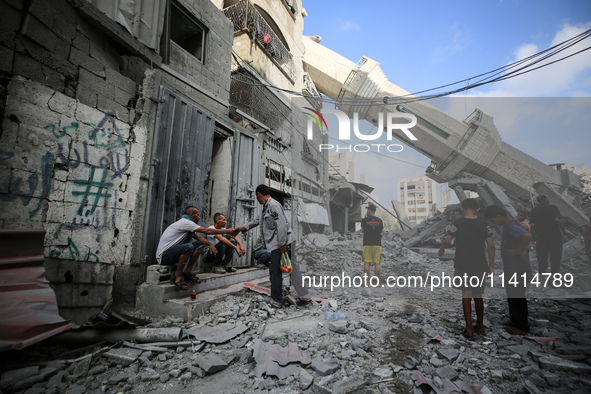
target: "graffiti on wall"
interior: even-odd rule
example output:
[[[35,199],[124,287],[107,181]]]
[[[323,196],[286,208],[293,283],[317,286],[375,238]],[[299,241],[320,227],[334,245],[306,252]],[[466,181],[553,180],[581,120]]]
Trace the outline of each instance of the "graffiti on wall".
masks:
[[[61,126],[57,123],[49,123],[44,126],[49,138],[55,140],[55,148],[44,153],[40,160],[39,170],[28,175],[12,177],[9,187],[9,193],[0,193],[0,201],[10,202],[19,199],[23,206],[29,208],[28,215],[29,219],[34,219],[49,198],[55,178],[54,170],[79,170],[64,181],[69,185],[68,190],[72,200],[76,202],[70,217],[66,216],[53,235],[54,240],[64,231],[69,231],[66,245],[54,248],[50,252],[50,257],[64,257],[79,261],[99,261],[99,250],[82,252],[74,240],[76,229],[91,229],[96,232],[96,243],[100,243],[102,233],[117,234],[116,224],[119,213],[119,190],[116,186],[116,179],[124,180],[131,163],[130,149],[126,144],[123,130],[117,126],[116,120],[111,115],[104,115],[97,123],[82,121],[75,121]],[[15,153],[0,149],[0,163],[9,163],[15,159]],[[87,175],[79,171],[84,168],[88,170]]]

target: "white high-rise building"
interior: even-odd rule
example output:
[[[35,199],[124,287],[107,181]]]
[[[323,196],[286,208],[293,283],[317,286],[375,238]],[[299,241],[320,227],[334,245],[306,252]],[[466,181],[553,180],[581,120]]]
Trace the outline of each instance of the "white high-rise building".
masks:
[[[433,205],[438,204],[437,191],[437,183],[433,180],[425,176],[418,178],[399,178],[397,191],[398,199],[404,206],[408,219],[413,227],[432,215]]]

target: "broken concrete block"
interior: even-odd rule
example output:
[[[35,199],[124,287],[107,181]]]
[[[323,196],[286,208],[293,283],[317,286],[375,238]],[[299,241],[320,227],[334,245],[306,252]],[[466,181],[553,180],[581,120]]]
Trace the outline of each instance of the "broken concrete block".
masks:
[[[448,364],[448,363],[446,360],[433,357],[429,360],[430,364],[437,368],[442,367]]]
[[[330,321],[328,328],[331,331],[343,334],[347,333],[348,331],[347,327],[348,323],[346,320],[333,320],[335,321]]]
[[[591,366],[581,363],[573,361],[562,359],[562,358],[550,355],[539,358],[539,363],[541,368],[546,370],[557,371],[564,371],[582,374],[587,374],[591,373]]]
[[[110,378],[107,383],[109,385],[114,385],[123,382],[125,382],[130,379],[134,377],[135,377],[135,373],[127,371],[129,372],[123,372],[116,375]]]
[[[447,379],[451,381],[457,380],[459,376],[458,372],[452,367],[450,366],[446,366],[444,367],[438,368],[436,369],[436,373],[439,377],[443,379]]]
[[[90,368],[91,362],[92,361],[91,357],[87,357],[87,358],[81,360],[75,364],[74,372],[73,374],[75,379],[79,379],[78,378],[87,376]]]
[[[226,369],[229,365],[222,359],[218,355],[213,354],[202,355],[200,354],[195,357],[195,360],[201,369],[202,369],[208,374],[214,373]]]
[[[0,379],[0,387],[4,388],[5,387],[10,387],[14,383],[33,375],[36,375],[39,371],[39,366],[34,366],[32,367],[28,367],[15,370],[11,370],[3,373]]]
[[[332,394],[344,394],[349,393],[356,392],[364,387],[366,383],[365,380],[354,377],[349,377],[334,384],[332,391]]]
[[[117,349],[112,349],[103,355],[109,359],[117,363],[125,365],[129,365],[133,363],[142,354],[142,350],[126,348],[121,348]]]
[[[146,381],[159,380],[161,375],[157,373],[154,369],[150,368],[146,368],[140,375],[141,381]]]
[[[312,389],[312,391],[316,393],[325,394],[332,394],[332,390],[328,386],[337,378],[333,375],[330,375],[325,377],[318,382],[313,384]]]
[[[381,379],[387,379],[392,377],[393,376],[393,372],[392,369],[388,368],[378,368],[374,371],[374,375]]]
[[[332,374],[336,372],[340,369],[339,365],[324,361],[324,360],[318,358],[313,361],[311,365],[310,365],[312,369],[318,373],[319,375],[324,376]]]
[[[443,359],[447,359],[450,363],[452,363],[457,359],[459,355],[459,351],[455,349],[451,348],[441,348],[443,349],[438,349],[437,352],[438,356]]]
[[[505,348],[514,353],[518,354],[523,357],[527,357],[528,354],[531,349],[529,347],[522,345],[515,345],[513,346],[508,346]]]
[[[305,369],[300,369],[299,375],[298,376],[299,382],[299,386],[301,390],[307,390],[312,384],[314,380],[314,377],[308,373]]]

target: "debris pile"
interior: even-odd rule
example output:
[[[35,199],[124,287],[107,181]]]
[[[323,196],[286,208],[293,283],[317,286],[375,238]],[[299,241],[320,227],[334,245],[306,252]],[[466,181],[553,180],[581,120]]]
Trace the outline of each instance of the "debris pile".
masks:
[[[330,291],[330,284],[312,289],[322,301],[306,307],[288,306],[278,310],[270,307],[266,297],[249,288],[212,303],[207,313],[188,322],[173,318],[160,319],[151,323],[150,328],[180,328],[181,337],[158,343],[134,343],[130,340],[98,344],[60,355],[55,352],[64,348],[41,343],[12,356],[10,365],[3,365],[0,386],[2,392],[48,393],[121,392],[127,393],[162,392],[251,392],[255,391],[335,393],[364,392],[387,393],[430,392],[445,393],[460,389],[466,392],[498,393],[527,392],[531,393],[588,392],[591,382],[591,304],[588,299],[529,299],[531,337],[512,336],[503,329],[503,321],[508,320],[505,295],[495,296],[487,289],[485,293],[485,333],[470,340],[461,335],[464,325],[459,292],[452,288],[406,287],[370,287],[340,286]],[[344,236],[336,234],[309,236],[296,250],[307,276],[362,275],[361,251],[361,232]],[[383,233],[382,276],[423,275],[429,271],[453,272],[453,263],[417,253],[403,246],[404,240],[397,231]]]

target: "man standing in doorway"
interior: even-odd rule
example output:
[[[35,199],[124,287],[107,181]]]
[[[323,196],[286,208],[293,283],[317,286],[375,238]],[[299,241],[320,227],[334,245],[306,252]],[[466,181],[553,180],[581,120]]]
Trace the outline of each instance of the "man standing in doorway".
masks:
[[[369,204],[367,207],[367,216],[361,220],[361,226],[363,233],[363,257],[365,277],[369,280],[370,274],[370,264],[373,263],[375,268],[375,275],[378,279],[378,284],[379,286],[380,274],[380,266],[382,249],[381,238],[382,238],[381,234],[383,230],[383,221],[379,218],[375,216],[376,208],[375,204]],[[365,283],[366,288],[369,283]]]
[[[540,194],[537,198],[538,205],[532,209],[530,213],[531,229],[536,241],[536,255],[538,262],[538,270],[539,274],[548,272],[548,258],[550,259],[551,273],[560,273],[562,249],[562,231],[564,231],[564,227],[562,223],[562,217],[557,207],[554,205],[549,204],[549,200],[546,195]]]
[[[271,285],[271,296],[270,305],[275,308],[281,308],[283,304],[282,273],[280,269],[281,254],[288,251],[288,245],[294,241],[291,226],[288,218],[281,204],[270,196],[270,190],[268,186],[261,184],[256,189],[256,196],[257,200],[263,207],[260,217],[241,227],[242,231],[247,231],[259,225],[262,226],[262,237],[264,244],[264,248],[271,252],[271,258],[269,264],[269,270]],[[298,305],[305,305],[312,301],[307,288],[303,286],[302,276],[297,263],[293,258],[291,277],[293,285],[298,295]]]

